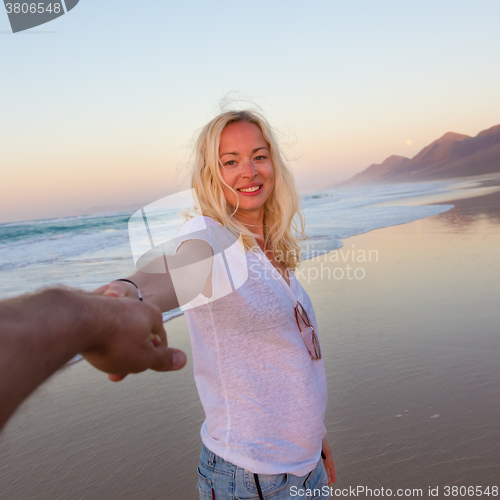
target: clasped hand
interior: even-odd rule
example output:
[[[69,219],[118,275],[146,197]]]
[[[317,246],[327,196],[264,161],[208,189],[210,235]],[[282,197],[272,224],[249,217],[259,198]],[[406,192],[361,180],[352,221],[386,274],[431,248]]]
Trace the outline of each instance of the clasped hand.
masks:
[[[131,284],[124,282],[113,282],[95,290],[93,294],[92,314],[99,313],[107,317],[105,330],[96,335],[96,341],[87,349],[81,353],[84,358],[95,367],[107,373],[110,380],[116,382],[122,380],[130,373],[137,373],[149,369],[157,371],[168,371],[181,369],[186,363],[186,354],[179,349],[169,348],[160,310],[154,305],[138,300],[137,292]]]

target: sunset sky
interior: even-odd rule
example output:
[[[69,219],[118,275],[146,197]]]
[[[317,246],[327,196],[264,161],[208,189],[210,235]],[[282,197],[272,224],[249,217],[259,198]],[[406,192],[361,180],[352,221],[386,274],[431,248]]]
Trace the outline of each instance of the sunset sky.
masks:
[[[342,180],[393,154],[412,157],[425,146],[448,131],[473,135],[500,122],[500,29],[500,4],[499,0],[339,1],[216,1],[168,2],[162,1],[82,0],[71,12],[54,21],[23,33],[12,34],[5,9],[0,5],[0,165],[1,171],[0,222],[79,214],[91,208],[146,204],[181,188],[188,174],[190,147],[196,131],[219,112],[219,101],[230,92],[237,92],[260,106],[281,134],[301,190]]]

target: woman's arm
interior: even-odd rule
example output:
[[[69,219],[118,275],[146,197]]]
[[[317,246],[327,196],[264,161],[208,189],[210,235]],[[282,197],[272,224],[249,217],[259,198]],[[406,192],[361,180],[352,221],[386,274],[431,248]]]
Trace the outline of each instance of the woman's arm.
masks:
[[[131,276],[127,278],[138,286],[144,301],[154,304],[163,312],[174,309],[187,303],[199,295],[204,289],[211,270],[213,253],[211,246],[205,241],[197,239],[186,240],[181,244],[176,254],[157,258]],[[137,290],[132,284],[122,281],[114,281],[95,290],[94,293],[112,297],[124,297],[137,298]]]

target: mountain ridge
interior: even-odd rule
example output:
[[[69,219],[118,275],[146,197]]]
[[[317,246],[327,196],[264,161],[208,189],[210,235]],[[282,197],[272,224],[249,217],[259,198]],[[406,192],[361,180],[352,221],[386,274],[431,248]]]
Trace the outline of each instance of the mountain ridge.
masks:
[[[373,164],[339,185],[385,183],[434,180],[500,172],[500,123],[480,132],[474,137],[454,132],[448,132],[425,147],[412,158],[395,155],[391,155],[379,164]]]

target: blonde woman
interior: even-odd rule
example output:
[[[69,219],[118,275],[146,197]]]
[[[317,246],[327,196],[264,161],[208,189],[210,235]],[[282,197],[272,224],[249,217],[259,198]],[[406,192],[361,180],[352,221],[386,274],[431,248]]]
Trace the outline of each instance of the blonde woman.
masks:
[[[201,430],[203,444],[198,471],[200,500],[327,498],[328,485],[335,481],[335,469],[323,422],[327,398],[326,379],[317,332],[316,318],[310,299],[293,274],[300,258],[296,235],[304,235],[300,201],[291,172],[283,160],[271,129],[265,119],[257,113],[248,111],[231,112],[220,114],[204,127],[198,138],[192,184],[198,199],[200,215],[190,218],[181,229],[175,255],[167,257],[168,269],[178,269],[187,262],[205,262],[195,277],[191,276],[181,301],[172,280],[160,275],[138,272],[125,281],[116,281],[98,290],[108,295],[137,297],[137,292],[164,311],[189,303],[185,310],[193,351],[194,375],[206,418]],[[215,230],[222,228],[239,238],[243,249],[243,260],[233,265],[232,293],[221,293],[223,285],[217,258],[221,249],[216,247]],[[236,288],[234,284],[240,271],[246,275]],[[120,380],[126,375],[110,375],[111,380]]]

